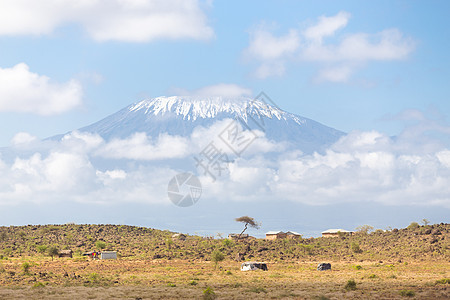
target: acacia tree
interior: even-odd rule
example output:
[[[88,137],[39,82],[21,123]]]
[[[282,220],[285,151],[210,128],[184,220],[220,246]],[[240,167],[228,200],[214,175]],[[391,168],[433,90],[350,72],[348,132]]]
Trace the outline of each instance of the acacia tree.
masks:
[[[58,256],[59,252],[58,248],[56,246],[52,246],[48,248],[47,249],[47,254],[52,257],[52,262],[54,257],[54,256]]]
[[[239,234],[238,239],[240,239],[242,235],[247,229],[250,224],[250,227],[257,229],[259,229],[260,225],[260,224],[255,221],[254,218],[247,216],[241,216],[243,217],[236,218],[235,221],[240,222],[245,224],[245,226],[242,232]]]

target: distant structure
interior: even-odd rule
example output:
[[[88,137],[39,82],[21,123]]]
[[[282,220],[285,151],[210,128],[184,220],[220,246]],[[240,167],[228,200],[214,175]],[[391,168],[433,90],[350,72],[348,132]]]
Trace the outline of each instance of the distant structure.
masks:
[[[266,233],[266,240],[285,239],[285,238],[294,239],[299,239],[302,237],[299,233],[292,231],[282,232],[284,231],[270,231]]]
[[[115,251],[102,251],[100,254],[100,259],[103,260],[113,259],[117,259],[117,252]]]
[[[177,233],[172,235],[172,239],[175,239],[183,241],[186,240],[186,235],[181,233]]]
[[[287,238],[294,239],[301,239],[302,237],[302,235],[296,232],[292,231],[288,231],[287,233],[286,231]]]
[[[266,233],[266,240],[267,240],[283,239],[287,237],[287,233],[286,233],[282,231],[270,231]]]
[[[338,237],[343,234],[346,235],[353,235],[354,232],[345,230],[346,229],[329,229],[327,230],[322,232],[322,237]]]
[[[230,233],[228,236],[228,239],[234,240],[239,239],[239,234],[234,233]],[[240,239],[245,239],[249,238],[249,235],[247,234],[242,234],[240,237]]]
[[[61,250],[58,255],[59,255],[60,259],[62,257],[67,257],[72,258],[73,254],[72,250]]]

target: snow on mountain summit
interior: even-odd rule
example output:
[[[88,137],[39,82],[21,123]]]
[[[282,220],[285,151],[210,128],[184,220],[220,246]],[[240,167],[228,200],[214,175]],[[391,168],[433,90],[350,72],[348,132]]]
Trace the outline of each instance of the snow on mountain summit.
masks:
[[[311,153],[315,151],[321,151],[338,140],[345,133],[326,126],[313,120],[284,111],[276,106],[257,99],[244,98],[174,96],[172,97],[159,97],[134,103],[111,115],[89,126],[79,129],[79,131],[98,134],[106,140],[117,138],[127,138],[138,132],[143,132],[152,138],[157,138],[163,133],[176,136],[190,136],[199,125],[207,129],[218,121],[229,119],[239,119],[245,121],[247,129],[255,129],[264,131],[265,137],[272,141],[289,144],[305,153]],[[260,128],[263,123],[265,128]]]
[[[259,117],[275,118],[279,120],[291,118],[300,125],[306,121],[298,117],[284,111],[276,107],[258,99],[239,97],[230,98],[217,96],[218,97],[200,97],[186,96],[184,97],[176,96],[170,97],[159,97],[139,102],[128,107],[130,111],[135,111],[144,110],[146,114],[152,114],[156,115],[160,114],[171,113],[182,116],[186,120],[195,120],[199,118],[215,118],[221,113],[227,113],[241,118],[246,121],[249,114]]]

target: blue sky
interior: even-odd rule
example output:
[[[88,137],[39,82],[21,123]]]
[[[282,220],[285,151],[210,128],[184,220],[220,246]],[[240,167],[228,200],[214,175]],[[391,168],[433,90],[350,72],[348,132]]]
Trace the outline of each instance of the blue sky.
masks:
[[[26,132],[41,138],[78,128],[96,121],[131,103],[145,98],[196,90],[220,84],[232,84],[251,91],[252,96],[263,90],[284,109],[313,119],[343,131],[376,129],[394,136],[402,130],[403,123],[393,118],[405,110],[417,109],[447,124],[450,112],[449,65],[450,40],[448,13],[450,4],[446,1],[429,1],[425,4],[420,1],[321,1],[320,5],[307,1],[214,1],[189,3],[194,7],[191,18],[204,18],[187,33],[162,32],[155,37],[144,33],[135,40],[129,41],[121,35],[103,39],[94,36],[88,17],[60,13],[68,9],[54,5],[54,11],[41,13],[46,17],[33,16],[25,23],[27,1],[17,1],[15,6],[1,0],[2,15],[12,14],[9,10],[15,9],[18,17],[0,22],[0,69],[9,69],[22,62],[29,67],[29,72],[48,77],[51,83],[62,85],[74,80],[78,84],[79,94],[74,96],[73,104],[64,104],[66,99],[60,98],[62,109],[46,115],[13,107],[7,103],[14,102],[14,95],[26,93],[22,90],[1,93],[0,119],[1,125],[0,144],[6,147],[17,132]],[[395,49],[384,57],[359,59],[356,52],[334,62],[301,58],[301,49],[306,41],[303,32],[319,23],[321,17],[331,18],[345,13],[345,24],[323,38],[323,45],[336,48],[348,37],[364,33],[373,46],[380,42],[378,34],[386,30],[396,30],[400,37],[390,42],[394,44],[410,43],[406,49]],[[280,46],[282,38],[294,32],[291,37],[297,37],[298,45],[270,58],[258,58],[258,53],[247,53],[256,32],[268,33]],[[348,64],[352,69],[351,74],[340,80],[318,79],[319,74],[327,68],[345,68]],[[92,14],[91,18],[109,18],[101,14],[109,9],[104,3],[92,1],[97,4],[84,8],[79,14]],[[263,78],[256,76],[257,68],[266,63],[283,65],[284,71],[269,70],[272,74]],[[24,98],[24,104],[40,105],[41,97],[31,95]],[[51,6],[53,1],[41,1]],[[112,16],[121,15],[118,9]],[[173,32],[183,29],[174,26]],[[46,28],[36,32],[41,25]],[[9,84],[1,81],[0,86]],[[405,53],[393,53],[397,50]]]
[[[450,190],[450,58],[449,1],[286,1],[104,0],[79,1],[33,0],[0,1],[0,146],[10,146],[20,154],[0,157],[0,224],[84,222],[100,223],[127,223],[203,233],[217,219],[218,230],[234,218],[237,211],[247,214],[255,199],[262,201],[257,213],[268,224],[263,230],[295,230],[317,235],[322,227],[346,227],[350,229],[367,222],[381,229],[387,226],[405,226],[424,217],[434,222],[448,221]],[[350,134],[323,153],[298,157],[296,153],[287,153],[274,163],[255,157],[234,164],[230,177],[205,188],[205,197],[216,200],[218,215],[209,214],[214,204],[199,201],[196,219],[169,205],[166,196],[166,184],[177,171],[145,157],[127,165],[128,169],[97,167],[96,162],[103,153],[132,141],[138,150],[155,149],[169,156],[172,150],[159,140],[152,140],[143,135],[110,143],[97,136],[72,133],[56,144],[35,141],[89,125],[134,102],[164,95],[194,95],[255,96],[262,90],[284,110],[312,119]],[[109,198],[112,205],[102,209],[102,214],[83,214],[84,208],[80,203],[98,205],[98,198]],[[192,137],[170,137],[189,150],[179,156],[188,159],[199,143]],[[271,215],[274,198],[285,201],[278,215]],[[345,217],[345,222],[334,215],[339,208]],[[52,203],[54,210],[49,213],[42,204]],[[152,196],[150,200],[142,198],[141,190]],[[324,214],[325,220],[314,219],[317,213]],[[254,200],[241,204],[239,199],[247,198]],[[78,219],[66,211],[70,206]],[[303,225],[297,219],[300,214],[305,221]],[[283,228],[290,224],[299,224],[294,228]],[[272,194],[254,192],[272,190]],[[146,208],[155,213],[146,216]]]

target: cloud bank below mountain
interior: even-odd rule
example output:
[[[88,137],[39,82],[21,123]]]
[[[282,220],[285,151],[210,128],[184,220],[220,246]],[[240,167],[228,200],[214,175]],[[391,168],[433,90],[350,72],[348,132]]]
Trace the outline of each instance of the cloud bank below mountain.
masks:
[[[10,149],[14,154],[8,159],[6,155],[0,160],[0,205],[16,205],[29,202],[40,203],[67,201],[81,203],[135,203],[166,206],[172,205],[167,196],[167,184],[173,176],[180,172],[190,172],[198,174],[203,186],[202,201],[259,203],[265,201],[277,203],[285,201],[315,206],[345,203],[377,203],[389,206],[430,206],[450,208],[450,150],[437,140],[430,137],[430,130],[441,131],[447,129],[427,126],[422,136],[414,136],[407,130],[397,137],[393,138],[379,132],[353,132],[343,137],[323,153],[306,154],[285,147],[267,139],[262,131],[258,133],[259,138],[239,157],[231,151],[224,151],[230,161],[226,170],[214,180],[200,168],[196,169],[195,157],[212,141],[220,143],[216,133],[231,120],[223,120],[207,128],[199,127],[188,137],[175,136],[164,134],[154,139],[143,133],[137,133],[127,138],[106,141],[98,135],[74,131],[66,135],[59,141],[40,141],[22,132],[16,136]],[[106,167],[98,161],[107,161]]]

